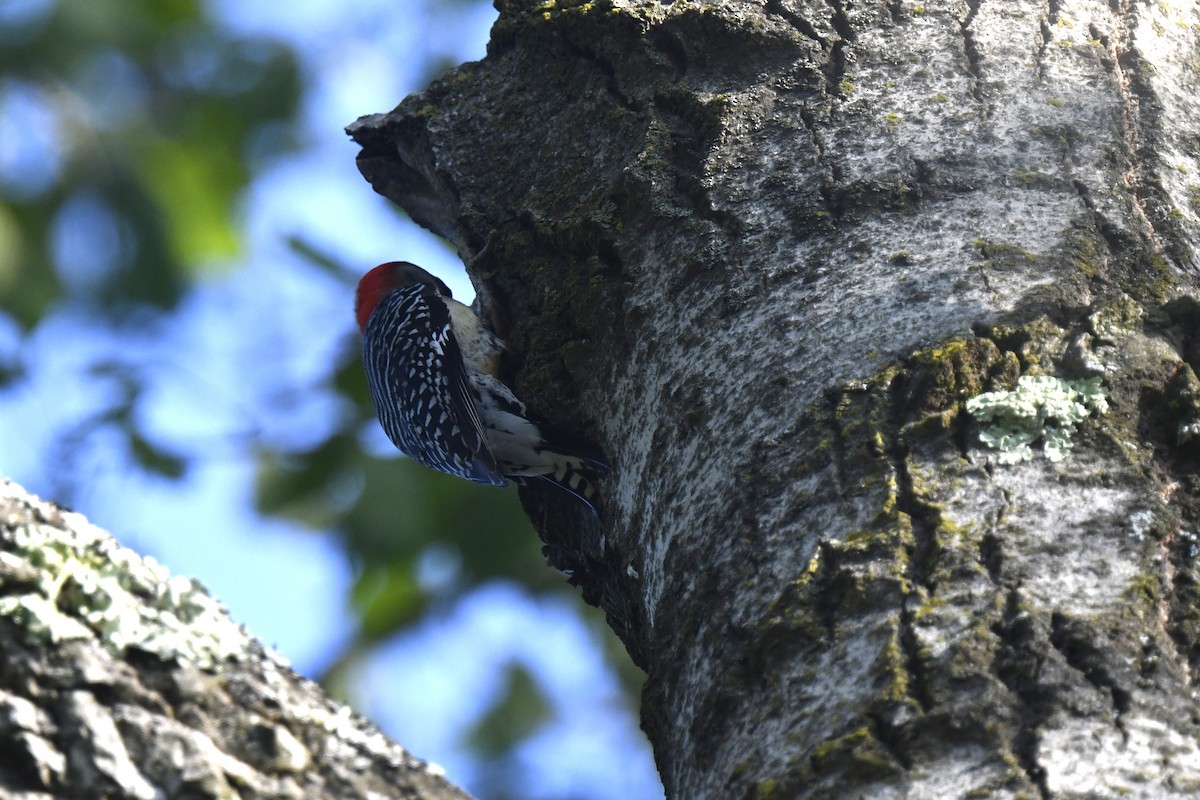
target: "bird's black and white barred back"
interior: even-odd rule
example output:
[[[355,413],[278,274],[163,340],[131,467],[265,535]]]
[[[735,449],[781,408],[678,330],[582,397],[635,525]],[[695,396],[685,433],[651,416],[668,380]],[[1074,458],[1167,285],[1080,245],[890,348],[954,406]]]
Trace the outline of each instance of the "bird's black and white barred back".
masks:
[[[407,455],[425,466],[480,483],[502,486],[507,484],[482,436],[482,424],[467,387],[467,377],[446,309],[432,288],[420,283],[387,293],[370,317],[363,338],[364,366],[381,425],[394,444]]]
[[[446,285],[417,266],[403,262],[394,262],[371,269],[359,283],[356,312],[363,335],[364,365],[380,422],[392,442],[403,452],[426,466],[479,483],[504,486],[508,477],[519,483],[546,483],[573,494],[598,514],[595,480],[610,470],[600,451],[585,441],[527,419],[526,407],[498,377],[503,342],[486,328],[471,309],[453,299]]]

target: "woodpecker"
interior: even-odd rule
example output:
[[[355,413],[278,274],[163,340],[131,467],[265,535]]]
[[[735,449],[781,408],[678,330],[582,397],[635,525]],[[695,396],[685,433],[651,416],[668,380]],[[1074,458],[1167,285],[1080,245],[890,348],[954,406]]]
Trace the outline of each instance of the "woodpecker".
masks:
[[[499,378],[504,343],[484,325],[471,308],[455,300],[445,283],[412,263],[391,261],[368,271],[359,282],[356,294],[356,318],[363,337],[362,354],[366,374],[381,426],[399,450],[425,466],[478,483],[497,486],[543,482],[574,495],[599,517],[595,480],[611,469],[601,453],[589,443],[528,419],[525,406]]]

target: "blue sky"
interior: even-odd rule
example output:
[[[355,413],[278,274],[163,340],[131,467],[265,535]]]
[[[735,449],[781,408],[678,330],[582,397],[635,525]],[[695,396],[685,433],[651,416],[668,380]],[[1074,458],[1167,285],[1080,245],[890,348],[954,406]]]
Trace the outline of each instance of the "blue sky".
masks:
[[[285,244],[294,233],[362,270],[397,257],[420,263],[440,275],[464,301],[472,294],[462,267],[448,247],[402,217],[361,178],[354,164],[356,149],[341,129],[359,115],[389,110],[428,79],[429,65],[482,58],[495,12],[486,2],[362,0],[351,5],[322,0],[212,0],[212,14],[231,31],[280,37],[296,46],[309,84],[302,116],[303,150],[268,165],[246,192],[240,210],[246,244],[242,260],[207,272],[182,309],[152,337],[97,332],[81,309],[56,308],[25,341],[0,313],[0,355],[17,347],[32,376],[0,396],[0,472],[52,499],[62,484],[52,446],[59,436],[121,389],[111,376],[89,374],[86,366],[116,350],[150,365],[146,401],[139,406],[143,426],[160,445],[202,455],[181,483],[155,478],[133,469],[116,434],[89,437],[77,454],[75,482],[84,487],[70,502],[129,546],[205,583],[251,631],[310,675],[319,670],[353,628],[346,602],[351,570],[333,536],[253,514],[255,461],[248,434],[287,449],[320,441],[346,411],[338,398],[318,388],[327,364],[341,348],[356,345],[350,300],[356,274],[341,280],[302,261]],[[519,762],[529,770],[528,798],[657,798],[663,795],[645,742],[613,676],[605,669],[597,638],[562,600],[532,598],[514,585],[488,585],[448,612],[384,647],[359,675],[362,709],[415,754],[443,765],[453,780],[477,792],[484,777],[460,739],[471,720],[501,692],[501,667],[514,658],[537,676],[556,710],[556,720],[522,747]],[[40,175],[28,165],[52,163],[59,135],[53,120],[35,100],[8,97],[36,133],[17,141],[0,118],[0,178],[36,191]],[[120,249],[121,241],[83,202],[54,237],[63,281],[89,281],[91,265],[103,266],[105,247]],[[0,0],[0,18],[48,6],[52,0]],[[389,450],[381,432],[364,431],[373,449]]]

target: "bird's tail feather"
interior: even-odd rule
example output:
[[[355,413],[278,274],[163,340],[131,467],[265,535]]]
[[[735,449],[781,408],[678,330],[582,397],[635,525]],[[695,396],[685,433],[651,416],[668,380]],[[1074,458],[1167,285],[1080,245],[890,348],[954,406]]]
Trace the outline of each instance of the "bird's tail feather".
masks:
[[[537,426],[542,440],[538,451],[544,455],[552,454],[551,458],[541,461],[549,467],[535,468],[525,472],[523,477],[513,479],[527,485],[537,482],[550,485],[577,498],[599,519],[601,500],[596,482],[611,471],[611,466],[601,450],[594,444],[585,438],[539,422]]]
[[[601,476],[611,472],[611,467],[602,451],[585,437],[539,422],[538,427],[542,441],[542,449],[577,459],[585,463],[587,468]]]
[[[585,505],[597,518],[601,518],[599,493],[594,482],[595,474],[589,475],[590,470],[576,468],[564,463],[553,473],[513,478],[514,482],[524,485],[530,485],[535,482],[549,486],[572,495]]]

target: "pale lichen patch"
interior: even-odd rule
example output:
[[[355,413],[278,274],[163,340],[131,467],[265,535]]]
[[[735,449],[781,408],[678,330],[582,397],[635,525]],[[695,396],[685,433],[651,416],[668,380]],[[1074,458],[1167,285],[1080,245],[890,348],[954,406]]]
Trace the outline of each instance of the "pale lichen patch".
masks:
[[[46,505],[33,509],[28,518],[6,521],[4,536],[10,568],[19,566],[25,578],[0,599],[0,614],[16,621],[32,641],[49,642],[95,638],[113,655],[121,656],[130,648],[152,653],[165,660],[184,659],[210,670],[227,658],[243,654],[249,640],[247,634],[229,618],[223,607],[192,579],[172,575],[151,557],[143,558],[121,546],[107,534],[80,516]],[[61,527],[38,521],[60,513],[72,523]],[[0,492],[13,493],[13,485],[3,481]]]
[[[1093,412],[1103,414],[1107,409],[1106,393],[1099,378],[1069,381],[1052,376],[1026,376],[1019,377],[1017,387],[1008,391],[983,393],[967,401],[966,409],[977,421],[987,425],[980,432],[980,438],[987,446],[998,451],[999,463],[1010,464],[1031,459],[1033,455],[1031,445],[1040,440],[1047,460],[1062,461],[1073,446],[1072,438],[1079,423]]]

